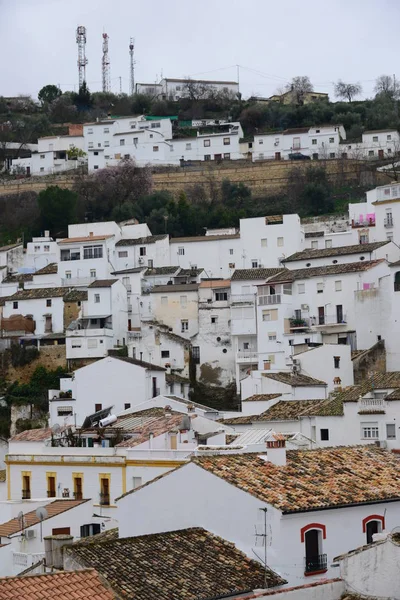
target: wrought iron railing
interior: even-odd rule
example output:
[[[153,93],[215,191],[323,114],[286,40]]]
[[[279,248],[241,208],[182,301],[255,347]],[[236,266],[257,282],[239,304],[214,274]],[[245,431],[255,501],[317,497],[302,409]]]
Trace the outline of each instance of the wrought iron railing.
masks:
[[[110,504],[110,494],[108,493],[100,493],[100,505],[105,506],[109,506]]]
[[[310,573],[322,571],[327,569],[327,554],[323,554],[309,557],[305,557],[305,573]]]

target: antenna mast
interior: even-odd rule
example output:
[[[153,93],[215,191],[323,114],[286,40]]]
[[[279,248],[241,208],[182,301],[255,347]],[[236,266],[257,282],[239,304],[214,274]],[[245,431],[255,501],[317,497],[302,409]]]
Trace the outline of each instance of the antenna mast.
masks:
[[[103,54],[102,59],[102,88],[103,92],[111,92],[110,67],[110,62],[108,52],[108,45],[109,37],[107,33],[103,33],[103,43],[102,50]]]
[[[135,61],[134,58],[134,42],[135,42],[134,38],[130,38],[129,50],[130,58],[130,95],[134,95],[135,91],[134,72]]]
[[[86,65],[88,64],[88,60],[85,53],[86,39],[86,27],[82,26],[78,26],[76,32],[76,41],[78,45],[78,62],[77,60],[79,79],[79,90],[82,86],[84,81],[86,81]]]

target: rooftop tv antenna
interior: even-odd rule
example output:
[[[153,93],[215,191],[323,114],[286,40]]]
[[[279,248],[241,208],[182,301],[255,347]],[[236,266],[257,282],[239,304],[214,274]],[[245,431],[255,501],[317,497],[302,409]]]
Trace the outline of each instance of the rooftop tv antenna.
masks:
[[[78,58],[77,65],[78,63],[79,84],[79,88],[81,88],[85,80],[86,82],[86,65],[88,64],[88,60],[86,57],[85,49],[86,45],[86,27],[82,26],[78,26],[76,32],[76,41],[78,45]]]
[[[130,95],[133,95],[135,92],[134,69],[136,61],[134,59],[134,45],[135,41],[134,38],[130,38],[129,50],[130,58]]]
[[[102,92],[110,92],[111,90],[110,67],[110,63],[108,51],[108,45],[109,37],[107,33],[102,34],[103,39],[102,52],[103,52],[102,59]]]
[[[25,520],[23,511],[20,511],[18,514],[17,518],[20,524],[21,528],[21,530],[24,530],[25,526]]]
[[[36,515],[40,522],[40,535],[41,541],[43,541],[42,532],[42,522],[48,517],[48,513],[45,507],[40,507],[36,509]]]

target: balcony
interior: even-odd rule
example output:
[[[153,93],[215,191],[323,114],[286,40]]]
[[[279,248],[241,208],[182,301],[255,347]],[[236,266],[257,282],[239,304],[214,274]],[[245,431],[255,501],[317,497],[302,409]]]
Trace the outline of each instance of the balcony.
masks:
[[[28,490],[22,490],[22,499],[31,499],[31,491],[30,489]]]
[[[235,295],[231,295],[231,305],[246,304],[250,305],[254,305],[255,301],[255,294],[233,294]]]
[[[310,319],[308,318],[298,318],[294,317],[294,318],[289,319],[290,325],[290,331],[300,331],[304,330],[309,329],[310,325]]]
[[[392,216],[390,217],[386,217],[384,220],[384,227],[389,228],[395,227],[394,226],[394,221]]]
[[[308,557],[305,557],[305,574],[312,574],[327,570],[327,554],[322,554],[320,555]]]
[[[128,339],[133,340],[137,340],[141,338],[142,336],[142,332],[140,331],[128,331],[127,334]]]
[[[66,335],[68,337],[103,337],[101,336],[109,337],[113,337],[113,329],[109,328],[89,328],[85,329],[81,329],[69,330],[67,328]]]
[[[236,361],[237,363],[248,364],[257,364],[258,362],[258,353],[253,350],[239,350],[236,354]]]
[[[328,326],[338,326],[347,324],[347,320],[346,315],[342,315],[340,320],[337,315],[325,315],[317,317],[310,317],[310,326],[318,328]]]
[[[375,222],[375,215],[373,218],[363,219],[361,218],[357,219],[353,219],[351,223],[351,228],[356,228],[375,227],[376,223]]]
[[[258,299],[258,303],[260,306],[264,306],[277,304],[281,304],[281,294],[272,294],[274,295],[269,295],[259,296]]]
[[[109,506],[110,504],[110,494],[108,493],[100,493],[100,497],[99,504],[102,506]]]
[[[385,412],[386,404],[384,398],[363,398],[359,400],[359,411],[363,413],[376,413],[377,411],[381,412]]]

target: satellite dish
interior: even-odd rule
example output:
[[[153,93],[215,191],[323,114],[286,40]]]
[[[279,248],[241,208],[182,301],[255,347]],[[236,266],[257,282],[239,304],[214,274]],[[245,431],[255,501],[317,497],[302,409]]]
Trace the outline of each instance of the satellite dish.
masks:
[[[36,514],[37,518],[41,521],[45,520],[48,516],[48,512],[45,507],[40,507],[36,509]]]
[[[60,432],[61,428],[61,426],[57,423],[56,423],[52,426],[51,430],[52,428],[52,433],[56,434]]]
[[[394,527],[391,531],[391,534],[400,534],[400,526],[398,526]]]

